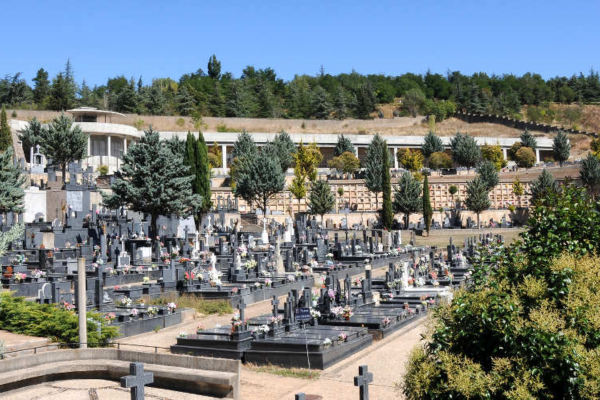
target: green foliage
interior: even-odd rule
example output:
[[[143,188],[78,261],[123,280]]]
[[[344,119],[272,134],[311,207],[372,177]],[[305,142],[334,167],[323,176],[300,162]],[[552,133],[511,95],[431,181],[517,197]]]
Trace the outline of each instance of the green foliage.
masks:
[[[567,136],[563,131],[559,131],[557,135],[553,141],[553,149],[554,159],[559,162],[559,163],[562,168],[563,163],[569,159],[571,149],[571,145],[569,140]]]
[[[523,147],[521,143],[522,142],[516,142],[509,148],[508,153],[508,159],[516,162],[517,156],[517,152]]]
[[[293,165],[294,157],[295,152],[296,154],[296,147],[293,142],[289,134],[282,130],[280,133],[276,135],[273,141],[268,143],[267,146],[274,146],[274,150],[277,155],[279,159],[282,171],[285,172]]]
[[[425,223],[425,229],[429,235],[433,213],[430,198],[430,192],[428,180],[428,176],[425,174],[423,185],[423,197],[422,195],[423,203],[423,216]]]
[[[452,197],[453,196],[458,192],[458,187],[455,185],[451,185],[448,190]]]
[[[23,202],[25,195],[23,188],[27,179],[21,172],[19,165],[14,163],[13,158],[13,150],[10,146],[4,153],[0,154],[0,213],[5,213],[10,212],[17,213],[22,213],[25,209]]]
[[[13,143],[12,139],[12,135],[10,127],[8,124],[7,116],[5,107],[3,104],[0,114],[0,152],[5,152],[10,146],[11,148]]]
[[[355,154],[356,152],[355,148],[351,141],[346,137],[343,134],[338,136],[338,140],[334,149],[334,156],[337,157],[341,156],[343,153],[348,152]]]
[[[213,79],[219,79],[221,76],[221,62],[217,60],[216,56],[214,53],[210,58],[208,62],[207,68],[208,72],[208,76]]]
[[[558,182],[556,182],[552,174],[545,169],[544,169],[537,179],[532,181],[530,184],[531,200],[532,203],[541,202],[552,197],[552,195],[558,193],[559,189]]]
[[[417,149],[413,149],[408,148],[404,149],[399,149],[396,154],[397,159],[400,165],[409,171],[414,172],[420,171],[423,167],[423,163],[424,159],[423,154]]]
[[[441,138],[436,135],[432,131],[428,131],[430,132],[424,137],[423,145],[422,143],[421,151],[425,158],[429,159],[433,153],[444,152],[443,144]]]
[[[3,329],[14,333],[40,337],[46,337],[61,343],[76,343],[80,342],[78,334],[78,317],[76,313],[62,308],[55,304],[39,304],[26,300],[22,297],[14,297],[8,292],[2,292],[0,296],[0,325]],[[106,325],[101,315],[93,312],[87,312],[87,342],[89,347],[95,347],[105,345],[120,334],[117,327]],[[99,336],[98,329],[99,324],[102,328]]]
[[[479,176],[468,182],[466,190],[467,194],[465,201],[467,208],[477,214],[477,226],[480,227],[480,213],[490,208],[491,204],[488,193],[488,188],[487,184],[481,176]]]
[[[256,145],[251,135],[244,130],[238,137],[234,145],[232,152],[232,157],[242,159],[246,157],[254,156],[258,154],[258,150]]]
[[[304,146],[301,141],[296,151],[293,155],[294,159],[294,178],[288,188],[296,199],[300,200],[306,197],[307,191],[307,186],[309,182],[315,182],[317,175],[317,168],[323,157],[322,155],[316,146],[316,143],[312,143],[308,146]]]
[[[43,132],[43,128],[41,124],[34,116],[29,122],[26,128],[19,132],[18,133],[18,137],[21,142],[22,148],[24,152],[26,160],[31,163],[30,156],[30,150],[33,146],[35,151],[35,146],[39,144],[41,145],[41,139]]]
[[[402,104],[407,109],[409,113],[412,117],[416,117],[424,103],[426,98],[424,94],[419,88],[414,88],[407,91],[404,96]]]
[[[481,148],[482,159],[492,162],[498,172],[507,165],[507,160],[504,159],[503,153],[500,145],[492,145],[484,144]]]
[[[184,164],[183,155],[172,152],[171,147],[160,141],[159,133],[149,128],[138,142],[131,145],[124,156],[120,171],[115,172],[115,181],[111,186],[112,194],[103,194],[103,204],[112,209],[116,209],[120,206],[127,205],[129,209],[147,214],[151,217],[152,232],[151,236],[155,237],[158,233],[156,222],[159,215],[168,215],[172,214],[183,216],[193,213],[201,204],[202,199],[198,195],[193,193],[192,186],[193,177],[190,173],[190,168]]]
[[[436,152],[430,155],[428,162],[429,166],[432,170],[437,170],[445,168],[452,168],[452,159],[447,153],[443,152]]]
[[[142,130],[143,127],[145,122],[141,119],[139,119],[133,123],[133,126],[138,130]]]
[[[515,158],[518,167],[525,168],[529,169],[535,165],[536,160],[536,156],[534,152],[531,148],[527,147],[521,147],[517,152]]]
[[[254,202],[265,214],[269,199],[284,189],[285,185],[285,175],[281,168],[280,162],[273,147],[265,146],[262,150],[260,156],[252,154],[252,150],[242,154],[241,160],[235,171],[235,183],[234,194],[244,199],[247,203],[251,204]]]
[[[383,199],[381,219],[383,227],[389,231],[392,229],[394,216],[391,195],[391,185],[390,162],[390,154],[388,150],[387,142],[383,140],[383,149],[382,182],[382,189]]]
[[[87,146],[88,138],[79,126],[73,126],[73,120],[62,112],[61,116],[54,118],[47,128],[41,130],[40,144],[45,156],[52,161],[52,165],[56,165],[62,167],[63,177],[63,183],[66,179],[66,168],[69,163],[74,161],[83,159],[87,154]]]
[[[312,110],[312,114],[315,118],[320,119],[327,119],[330,117],[331,109],[332,108],[329,101],[327,92],[321,86],[317,86],[313,93]]]
[[[99,172],[101,176],[105,176],[107,175],[109,171],[109,167],[106,165],[101,165],[97,167],[98,174]]]
[[[463,167],[475,167],[481,158],[481,151],[474,138],[466,134],[464,136],[458,132],[451,140],[452,157],[457,164]]]
[[[335,198],[331,190],[329,183],[325,180],[317,180],[312,183],[311,192],[307,201],[311,214],[316,215],[320,215],[322,221],[324,215],[332,210],[335,205]]]
[[[521,143],[523,147],[527,147],[533,150],[537,149],[537,141],[533,136],[528,130],[525,130],[521,135],[520,137]]]
[[[75,103],[75,92],[74,87],[69,78],[65,76],[65,74],[61,72],[53,80],[49,100],[49,105],[52,110],[59,111],[65,111],[71,108]]]
[[[582,161],[580,169],[580,178],[583,183],[589,190],[594,199],[600,189],[600,161],[597,157],[593,155],[588,153],[587,157]]]
[[[515,196],[519,197],[524,195],[524,186],[521,181],[517,178],[513,181],[512,185],[512,189]]]
[[[328,163],[329,168],[332,168],[344,173],[349,173],[351,174],[357,171],[360,167],[360,162],[356,156],[352,153],[348,152],[344,152],[341,156],[335,157],[331,160]]]
[[[414,177],[410,172],[405,172],[400,178],[394,194],[393,208],[394,212],[405,214],[405,227],[408,227],[409,215],[421,211],[423,202],[421,198],[422,190],[421,182]]]
[[[376,201],[376,208],[378,208],[378,193],[382,192],[383,164],[383,158],[387,149],[385,140],[378,134],[376,134],[371,141],[367,149],[366,157],[363,161],[363,166],[365,169],[365,184],[368,190],[375,193]]]
[[[210,166],[210,160],[207,146],[202,132],[199,132],[198,139],[192,134],[189,131],[185,143],[185,150],[183,158],[184,163],[189,169],[189,173],[193,178],[191,182],[192,186],[192,192],[201,198],[201,202],[194,215],[197,227],[201,223],[203,215],[211,210],[212,204],[211,197]]]
[[[482,161],[478,166],[478,171],[480,179],[482,180],[486,187],[488,192],[498,185],[499,181],[499,176],[497,171],[494,165],[491,161]]]

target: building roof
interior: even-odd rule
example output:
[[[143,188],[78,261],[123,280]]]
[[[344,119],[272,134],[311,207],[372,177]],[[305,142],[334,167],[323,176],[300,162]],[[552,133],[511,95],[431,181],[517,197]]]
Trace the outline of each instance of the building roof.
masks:
[[[100,110],[96,108],[92,107],[81,107],[74,109],[68,110],[66,111],[75,115],[115,115],[124,117],[125,115],[117,112],[106,110]]]

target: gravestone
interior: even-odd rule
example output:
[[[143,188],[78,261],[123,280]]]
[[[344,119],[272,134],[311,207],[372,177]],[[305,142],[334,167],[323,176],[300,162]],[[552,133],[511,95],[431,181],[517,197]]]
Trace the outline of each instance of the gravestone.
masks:
[[[131,388],[131,400],[142,400],[145,398],[144,391],[144,386],[154,382],[153,373],[144,372],[144,368],[142,363],[136,362],[130,364],[130,373],[131,375],[120,378],[121,387],[127,388]]]

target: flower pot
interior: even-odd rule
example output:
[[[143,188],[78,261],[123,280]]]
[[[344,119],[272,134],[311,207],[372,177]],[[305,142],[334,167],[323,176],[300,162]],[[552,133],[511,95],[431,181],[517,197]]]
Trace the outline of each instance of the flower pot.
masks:
[[[348,320],[349,322],[350,318],[349,316],[345,316],[344,318],[347,322]]]

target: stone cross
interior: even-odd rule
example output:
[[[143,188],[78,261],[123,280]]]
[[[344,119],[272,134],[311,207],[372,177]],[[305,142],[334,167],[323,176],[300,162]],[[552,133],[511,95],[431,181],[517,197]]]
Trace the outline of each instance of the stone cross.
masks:
[[[273,316],[276,317],[278,316],[278,307],[279,301],[277,297],[278,296],[273,295],[273,299],[272,299],[271,303],[273,306]]]
[[[127,388],[131,388],[131,400],[142,400],[145,398],[144,391],[144,386],[153,383],[154,381],[153,373],[144,372],[143,364],[138,362],[130,364],[130,376],[121,377],[121,387]]]
[[[358,386],[360,390],[360,400],[368,400],[369,398],[368,386],[373,380],[373,374],[368,372],[368,365],[359,366],[359,375],[354,377],[354,386]]]

